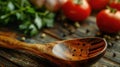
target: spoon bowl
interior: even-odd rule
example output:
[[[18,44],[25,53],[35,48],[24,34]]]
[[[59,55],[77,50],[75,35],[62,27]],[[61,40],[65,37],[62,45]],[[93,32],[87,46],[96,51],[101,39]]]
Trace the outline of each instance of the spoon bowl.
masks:
[[[93,64],[101,58],[104,54],[106,50],[107,46],[107,45],[106,41],[102,38],[95,37],[93,38],[85,38],[77,39],[67,40],[59,41],[43,44],[30,44],[23,42],[20,41],[13,38],[8,37],[4,36],[0,36],[0,47],[11,48],[9,49],[25,50],[33,53],[37,55],[39,55],[39,56],[51,61],[52,62],[56,65],[62,67],[82,67],[91,66],[89,65]]]

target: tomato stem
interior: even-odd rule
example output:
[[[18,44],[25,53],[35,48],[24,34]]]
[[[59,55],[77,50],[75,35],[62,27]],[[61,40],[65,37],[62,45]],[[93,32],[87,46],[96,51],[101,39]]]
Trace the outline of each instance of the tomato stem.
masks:
[[[117,11],[117,10],[108,6],[106,7],[111,10],[109,11],[112,13],[116,13]]]
[[[75,4],[81,4],[81,0],[73,0]]]
[[[110,0],[110,3],[120,3],[120,0]]]
[[[118,2],[116,3],[120,2],[120,0],[112,0],[114,2]]]
[[[80,0],[77,0],[79,5],[80,1]]]
[[[110,12],[112,13],[116,13],[118,11],[115,9],[111,9]]]

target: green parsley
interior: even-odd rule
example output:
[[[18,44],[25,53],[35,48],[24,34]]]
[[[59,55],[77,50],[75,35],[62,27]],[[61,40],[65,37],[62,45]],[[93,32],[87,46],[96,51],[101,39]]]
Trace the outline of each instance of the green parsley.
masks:
[[[29,1],[30,0],[0,0],[0,25],[4,26],[9,25],[14,26],[16,30],[18,30],[27,35],[32,36],[37,34],[40,30],[42,28],[46,26],[47,27],[52,27],[53,25],[55,14],[56,13],[53,13],[44,8],[44,6],[40,8],[39,9],[32,5]]]

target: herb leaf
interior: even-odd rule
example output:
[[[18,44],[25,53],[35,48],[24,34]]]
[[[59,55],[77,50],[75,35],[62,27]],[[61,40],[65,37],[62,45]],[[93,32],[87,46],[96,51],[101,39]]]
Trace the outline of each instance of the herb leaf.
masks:
[[[4,26],[9,25],[11,25],[12,28],[14,24],[16,28],[13,28],[17,30],[18,30],[27,35],[29,34],[29,36],[32,36],[36,34],[40,31],[40,29],[46,26],[47,27],[52,27],[54,23],[53,23],[54,21],[55,13],[53,13],[49,11],[43,7],[39,8],[39,9],[32,5],[29,1],[30,0],[7,0],[3,1],[5,0],[0,0],[0,25]]]

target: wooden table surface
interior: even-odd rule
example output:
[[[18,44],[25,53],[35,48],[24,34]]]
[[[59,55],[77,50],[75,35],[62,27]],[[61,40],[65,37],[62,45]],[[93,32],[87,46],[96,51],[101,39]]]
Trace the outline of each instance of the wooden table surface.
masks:
[[[110,36],[105,34],[101,35],[99,32],[95,22],[95,17],[91,16],[85,21],[83,22],[85,23],[79,24],[74,24],[76,23],[70,24],[62,21],[56,22],[53,28],[49,28],[41,30],[39,34],[31,38],[27,38],[24,40],[25,42],[34,43],[46,43],[55,41],[60,40],[70,39],[74,38],[91,37],[104,37],[106,38],[108,43],[108,47],[106,52],[105,54],[98,62],[91,66],[92,67],[120,67],[120,34],[115,34]],[[28,53],[24,51],[9,49],[4,48],[0,48],[0,67],[52,67],[52,63],[48,60],[44,60],[44,59],[35,55],[31,53]],[[7,30],[7,32],[2,29],[0,29],[1,30],[0,32],[1,32],[7,33],[5,35],[12,37],[16,37],[17,34],[17,36],[18,39],[24,39],[24,37],[18,37],[19,36],[16,32],[12,31],[8,32]],[[0,33],[0,35],[4,35],[1,33]]]

